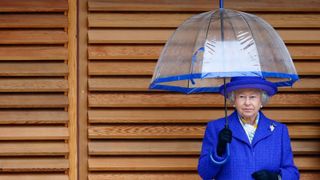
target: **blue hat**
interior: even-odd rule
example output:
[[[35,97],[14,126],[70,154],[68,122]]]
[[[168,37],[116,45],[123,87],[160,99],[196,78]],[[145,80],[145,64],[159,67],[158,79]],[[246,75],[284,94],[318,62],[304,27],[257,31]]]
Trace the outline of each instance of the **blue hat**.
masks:
[[[248,88],[253,89],[259,89],[264,91],[270,96],[271,96],[277,93],[277,86],[273,83],[266,80],[261,77],[253,77],[247,76],[243,76],[241,77],[232,77],[229,83],[226,84],[226,94],[228,94],[233,91],[235,90]],[[223,95],[224,95],[224,85],[220,86],[219,92]]]

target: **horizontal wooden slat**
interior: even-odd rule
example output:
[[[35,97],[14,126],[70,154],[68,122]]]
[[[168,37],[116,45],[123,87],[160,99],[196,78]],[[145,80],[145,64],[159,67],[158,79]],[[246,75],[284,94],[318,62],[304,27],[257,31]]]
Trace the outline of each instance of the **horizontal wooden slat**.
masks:
[[[193,141],[195,140],[181,141],[174,140],[166,141],[158,140],[160,141],[151,140],[136,140],[124,141],[120,140],[118,141],[103,141],[105,142],[97,141],[89,142],[88,146],[90,155],[199,155],[201,148],[201,140]],[[320,154],[320,142],[316,141],[311,141],[293,140],[291,142],[292,146],[292,150],[294,154]]]
[[[67,10],[68,10],[68,5],[67,1],[63,0],[45,0],[47,1],[39,0],[27,0],[29,1],[21,0],[13,0],[15,1],[9,0],[1,0],[0,3],[0,12],[63,12]]]
[[[63,76],[67,75],[68,71],[68,67],[67,64],[63,63],[0,63],[0,76]]]
[[[219,8],[219,4],[218,0],[208,0],[186,1],[180,0],[170,1],[152,0],[146,1],[142,0],[130,1],[123,1],[111,0],[107,1],[95,0],[89,0],[88,5],[89,11],[180,11],[207,11]],[[304,1],[303,0],[295,1],[295,3],[289,3],[285,0],[274,1],[274,0],[255,1],[241,0],[230,0],[224,2],[224,7],[243,11],[270,11],[283,12],[310,11],[308,12],[316,11],[320,11],[320,3],[317,1],[308,0]]]
[[[63,44],[67,42],[67,33],[61,30],[46,30],[48,31],[40,30],[0,30],[0,44]]]
[[[149,78],[139,78],[124,77],[126,78],[120,77],[105,77],[101,78],[89,78],[88,81],[88,86],[90,91],[149,91],[149,86],[151,82],[151,77]],[[293,87],[283,87],[279,88],[279,91],[283,92],[290,91],[320,91],[320,78],[302,78],[294,84]]]
[[[90,179],[88,180],[102,180],[119,179],[123,180],[127,179],[134,180],[144,180],[142,179],[150,180],[148,179],[157,180],[169,179],[180,180],[199,180],[201,179],[197,172],[196,171],[194,172],[109,172],[105,173],[101,172],[90,173],[88,178]],[[320,174],[319,172],[309,171],[300,171],[300,179],[303,180],[315,180],[320,178]]]
[[[89,158],[88,163],[89,167],[89,171],[142,171],[140,170],[147,171],[172,171],[179,170],[188,171],[195,170],[197,163],[197,159],[190,157],[128,157],[124,158],[116,157],[110,157],[106,158]]]
[[[28,180],[69,180],[68,175],[58,174],[50,174],[46,173],[46,174],[13,174],[4,174],[0,175],[0,179],[3,180],[15,180],[19,179]]]
[[[68,97],[64,95],[50,95],[52,94],[44,95],[22,95],[24,94],[18,95],[4,95],[0,94],[0,108],[59,108],[57,107],[63,108],[68,106]]]
[[[201,145],[201,141],[157,141],[151,140],[153,141],[121,141],[99,142],[89,142],[88,146],[90,155],[198,155],[200,151]]]
[[[88,71],[89,75],[152,75],[154,71],[156,64],[156,62],[149,61],[141,62],[142,61],[132,62],[121,61],[115,62],[111,62],[105,61],[107,62],[90,62],[88,65]],[[299,75],[320,75],[320,62],[316,61],[308,62],[303,61],[299,61],[294,63],[295,66]]]
[[[68,139],[69,135],[68,134],[68,128],[64,127],[33,127],[29,126],[31,127],[0,127],[0,140],[64,140]]]
[[[92,45],[88,47],[88,58],[94,60],[122,60],[120,59],[127,60],[154,60],[158,59],[163,48],[163,45]],[[287,47],[293,59],[298,60],[296,59],[311,60],[316,60],[320,59],[320,46],[316,45],[312,46],[308,45],[288,45]]]
[[[45,158],[41,159],[37,158],[30,158],[26,159],[20,158],[16,158],[8,159],[0,158],[0,172],[45,172],[64,171],[68,170],[69,164],[68,160],[66,159],[56,159],[58,158],[53,159]]]
[[[130,108],[132,109],[115,109],[107,110],[109,109],[99,110],[88,110],[88,119],[90,123],[207,123],[208,121],[220,118],[224,116],[224,111],[222,108],[217,110],[213,109],[206,110],[192,109],[187,110],[179,109],[142,109],[144,110]],[[294,109],[270,109],[264,108],[262,110],[265,115],[270,118],[281,122],[288,123],[320,123],[320,113],[318,109],[304,109],[300,110]],[[229,110],[229,114],[232,112]],[[1,119],[1,113],[0,116]]]
[[[155,62],[91,62],[89,63],[88,64],[88,71],[89,75],[152,75],[155,66]]]
[[[0,79],[0,92],[66,92],[68,89],[68,81],[64,79]]]
[[[88,14],[88,27],[110,27],[114,28],[118,27],[125,28],[131,27],[138,28],[146,27],[144,28],[176,28],[181,24],[187,19],[197,14],[198,13],[172,13],[168,14],[162,13],[150,13],[152,12],[144,13],[128,13],[123,12],[119,13],[92,13]],[[318,14],[286,14],[274,13],[270,14],[256,13],[254,14],[260,17],[265,20],[269,23],[276,28],[320,28],[320,19]]]
[[[20,110],[14,111],[10,110],[6,111],[0,111],[0,124],[64,124],[68,122],[68,112],[64,111],[47,111],[49,110],[43,111],[36,111],[24,110],[26,111]]]
[[[0,47],[0,60],[67,60],[67,56],[68,52],[67,53],[67,48],[63,47]]]
[[[131,93],[109,93],[105,94],[90,94],[88,97],[89,107],[223,107],[223,96],[216,94],[194,94],[190,95],[180,94],[157,94],[141,93],[137,94]],[[270,107],[320,107],[320,94],[311,93],[305,94],[292,93],[288,94],[281,94],[283,93],[273,96],[267,106]]]
[[[90,171],[142,171],[140,170],[147,171],[195,171],[198,163],[198,158],[190,157],[128,157],[124,158],[118,157],[109,157],[107,158],[89,158],[88,162]],[[320,170],[320,157],[295,157],[294,160],[299,170]]]
[[[36,14],[38,15],[28,14],[23,14],[19,15],[15,14],[9,14],[5,15],[4,14],[0,15],[0,28],[66,28],[68,24],[67,17],[68,16],[62,15],[54,15],[56,14],[48,15],[44,15]]]
[[[50,156],[63,155],[67,156],[69,151],[68,150],[68,144],[61,142],[0,142],[0,156],[35,156],[33,155],[42,156]]]
[[[162,29],[164,30],[154,29],[143,30],[139,29],[129,29],[131,30],[123,29],[111,29],[107,30],[88,30],[88,40],[90,44],[97,43],[97,44],[102,43],[100,44],[109,43],[126,43],[124,44],[136,43],[147,44],[151,43],[156,44],[161,44],[165,43],[174,31],[175,30]],[[320,43],[320,31],[308,29],[309,30],[288,30],[282,29],[277,31],[285,43]]]
[[[88,130],[89,138],[92,139],[150,139],[173,139],[177,138],[182,139],[199,138],[203,138],[205,127],[201,125],[106,125],[104,126],[90,126]],[[290,125],[288,126],[290,137],[293,138],[299,139],[312,138],[320,138],[320,126],[306,125]]]

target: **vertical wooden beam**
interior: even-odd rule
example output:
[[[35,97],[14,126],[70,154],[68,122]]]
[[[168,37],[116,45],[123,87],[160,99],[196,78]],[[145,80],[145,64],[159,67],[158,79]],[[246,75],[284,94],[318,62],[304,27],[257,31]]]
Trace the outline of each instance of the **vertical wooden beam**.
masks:
[[[68,66],[69,70],[68,79],[68,85],[69,89],[68,90],[69,106],[68,110],[69,116],[69,125],[68,123],[69,131],[69,180],[77,180],[77,161],[77,154],[78,149],[77,142],[77,88],[77,0],[68,0],[68,45]]]
[[[78,154],[79,152],[78,160],[80,163],[78,170],[78,180],[87,180],[88,174],[88,167],[87,158],[88,160],[87,143],[88,139],[87,138],[88,131],[87,124],[87,96],[88,92],[87,83],[87,67],[88,63],[87,52],[87,33],[88,29],[87,20],[87,0],[79,0],[78,3],[79,3],[78,8],[79,6],[78,13],[79,13],[78,18],[78,29],[79,27],[78,34],[79,39],[78,42],[78,52],[79,50],[78,57],[78,86],[79,90],[78,91],[78,118],[79,122],[78,129],[79,134],[78,145]]]

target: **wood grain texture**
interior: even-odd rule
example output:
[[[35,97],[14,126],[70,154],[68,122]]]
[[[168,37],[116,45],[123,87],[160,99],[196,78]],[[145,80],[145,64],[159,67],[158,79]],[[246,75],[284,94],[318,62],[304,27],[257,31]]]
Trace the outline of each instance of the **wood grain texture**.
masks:
[[[158,59],[163,48],[163,45],[150,45],[137,44],[133,45],[90,45],[88,48],[88,55],[89,55],[88,59],[93,60],[156,60]],[[316,45],[288,45],[287,47],[291,55],[294,60],[320,60],[320,51],[319,53],[320,46]]]
[[[47,1],[39,0],[27,0],[29,1],[21,0],[1,0],[0,3],[0,12],[63,12],[67,10],[68,8],[68,4],[66,0],[45,0]]]
[[[0,145],[0,156],[67,156],[69,152],[68,149],[68,144],[67,144],[63,142],[1,142]]]
[[[64,76],[68,74],[68,68],[67,64],[63,63],[13,63],[9,63],[5,62],[7,63],[0,63],[0,76]]]
[[[4,110],[0,111],[0,124],[64,124],[68,122],[68,112],[64,111],[60,110],[62,111],[52,110],[53,111],[46,110],[40,111],[42,110],[33,110],[35,111],[27,110],[14,110],[16,111],[10,110]]]
[[[68,165],[68,160],[55,158],[56,159],[42,158],[44,159],[36,158],[24,158],[26,159],[20,158],[16,158],[6,159],[0,158],[0,172],[52,172],[65,171],[68,169],[69,163]]]
[[[60,108],[64,108],[68,106],[68,100],[67,96],[63,95],[50,95],[52,94],[44,95],[37,95],[39,94],[31,95],[25,95],[21,94],[17,95],[6,95],[0,94],[0,108]]]
[[[88,15],[88,27],[122,28],[176,28],[186,20],[191,17],[199,13],[181,13],[183,12],[175,13],[160,13],[150,12],[130,13],[123,11],[125,12],[111,13],[106,12],[104,13],[92,13]],[[272,14],[260,12],[261,13],[253,13],[257,16],[265,20],[275,28],[320,28],[320,19],[318,14],[304,14],[292,13],[288,14],[276,13],[272,13]]]
[[[3,180],[15,180],[19,179],[30,180],[63,180],[69,180],[68,176],[63,174],[54,174],[46,173],[45,175],[41,174],[31,174],[33,175],[27,174],[4,174],[0,175],[0,179]]]
[[[66,28],[68,25],[68,21],[66,16],[62,15],[57,14],[59,15],[51,14],[53,15],[47,14],[42,15],[40,14],[1,14],[0,17],[0,28]]]
[[[63,127],[35,127],[31,126],[29,127],[25,126],[27,127],[0,127],[0,140],[51,140],[67,140],[69,136],[68,129],[69,128]]]
[[[27,78],[23,79],[0,79],[0,92],[67,92],[68,88],[68,81],[64,79],[36,79]]]
[[[193,109],[143,109],[123,108],[118,109],[88,110],[88,117],[89,123],[120,123],[124,124],[129,123],[206,123],[209,121],[220,118],[224,116],[224,109],[209,109],[205,110]],[[265,108],[261,110],[266,116],[277,121],[285,123],[320,123],[320,113],[318,109],[273,109]],[[229,110],[228,114],[229,114],[234,110]]]
[[[169,1],[153,0],[147,1],[141,0],[137,0],[133,2],[129,0],[120,1],[114,0],[105,1],[97,0],[88,0],[88,11],[123,11],[127,12],[134,11],[163,11],[167,12],[176,11],[182,12],[187,11],[207,11],[219,8],[219,2],[216,0],[213,1],[209,0],[199,0],[187,1],[181,0]],[[224,2],[224,6],[229,8],[238,10],[243,11],[248,11],[281,12],[304,12],[306,11],[311,12],[315,11],[316,12],[320,10],[320,4],[318,1],[306,0],[308,1],[299,0],[294,3],[289,3],[285,0],[281,0],[277,1],[273,0],[256,1],[252,0],[232,0]]]
[[[67,43],[67,36],[66,32],[57,30],[46,30],[48,31],[40,30],[0,30],[0,44],[62,44]]]
[[[121,44],[131,44],[135,43],[144,44],[164,44],[172,34],[175,30],[167,29],[129,29],[97,29],[93,30],[88,30],[88,40],[90,44],[104,44],[108,43]],[[300,43],[301,44],[316,44],[320,43],[320,33],[318,30],[308,29],[307,30],[303,29],[300,30],[296,29],[280,29],[276,31],[281,37],[285,43],[290,44]]]
[[[68,60],[67,55],[68,53],[66,48],[62,47],[47,47],[43,46],[39,47],[19,47],[13,46],[15,47],[0,47],[0,60],[10,61],[19,60],[19,61],[24,60]]]
[[[110,125],[90,126],[88,129],[89,138],[92,139],[199,139],[204,137],[205,126],[201,125],[190,125],[186,124],[180,125],[163,125]],[[308,125],[288,125],[289,133],[291,138],[298,139],[304,139],[308,138],[311,139],[315,139],[320,138],[320,126]]]
[[[133,93],[117,93],[95,94],[93,93],[88,96],[89,107],[223,107],[223,97],[218,94],[194,94],[190,95],[169,93],[160,93],[156,94],[146,93],[141,93],[137,94]],[[276,95],[270,99],[270,101],[267,105],[267,107],[320,107],[320,95],[316,93],[301,94],[297,93],[293,93],[287,94],[282,93]]]

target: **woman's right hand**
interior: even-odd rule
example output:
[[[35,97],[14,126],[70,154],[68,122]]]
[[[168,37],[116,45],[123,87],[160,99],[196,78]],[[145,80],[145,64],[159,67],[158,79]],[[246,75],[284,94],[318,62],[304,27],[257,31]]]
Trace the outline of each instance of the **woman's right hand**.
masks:
[[[232,137],[232,131],[228,128],[226,127],[220,131],[218,136],[218,140],[217,151],[218,156],[222,157],[226,150],[226,147],[227,143],[231,143]]]

